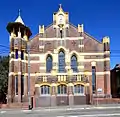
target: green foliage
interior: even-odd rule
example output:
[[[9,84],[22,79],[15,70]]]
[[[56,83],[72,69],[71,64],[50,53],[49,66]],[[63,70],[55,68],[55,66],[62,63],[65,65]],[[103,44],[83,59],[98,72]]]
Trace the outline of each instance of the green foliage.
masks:
[[[6,97],[8,86],[8,80],[9,66],[9,56],[5,56],[1,57],[0,55],[0,103],[5,103],[6,101]]]

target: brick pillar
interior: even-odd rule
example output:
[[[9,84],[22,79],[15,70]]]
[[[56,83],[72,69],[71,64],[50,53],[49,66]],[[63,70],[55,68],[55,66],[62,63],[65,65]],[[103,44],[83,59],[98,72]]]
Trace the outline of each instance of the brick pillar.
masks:
[[[52,83],[51,88],[51,106],[56,106],[56,91],[57,87],[55,83]]]
[[[7,96],[8,100],[8,103],[14,102],[13,101],[12,97],[13,98],[12,90],[13,82],[12,84],[14,76],[15,75],[11,75],[9,76],[8,85],[8,98]]]
[[[27,101],[28,101],[28,76],[26,74],[24,77],[24,100]]]
[[[74,105],[74,94],[73,96],[74,85],[71,83],[69,83],[68,86],[68,91],[69,99],[69,103],[70,107],[72,105]]]
[[[104,64],[106,74],[105,72],[104,77],[104,86],[105,90],[104,88],[104,93],[109,96],[111,95],[111,88],[110,83],[111,85],[110,80],[110,62],[109,61],[105,61]]]
[[[18,74],[18,102],[21,103],[21,74]]]
[[[91,103],[90,96],[90,82],[87,82],[85,86],[85,91],[86,99],[86,103],[89,104]]]
[[[89,76],[89,88],[90,98],[90,102],[92,105],[93,101],[93,97],[92,86],[92,76]]]
[[[9,103],[13,102],[13,86],[14,72],[14,61],[10,61],[14,58],[14,53],[12,50],[10,54],[9,65],[9,72],[8,85],[8,95],[7,99],[8,97],[7,102]]]
[[[107,36],[103,38],[103,42],[104,52],[105,53],[104,56],[105,61],[104,62],[104,92],[107,97],[110,97],[111,95],[111,88],[110,83],[111,85],[110,80],[110,41],[109,36],[108,38]]]
[[[39,103],[40,90],[40,86],[36,84],[35,87],[35,92],[34,101],[34,105],[32,106],[36,107],[39,107],[40,106]]]

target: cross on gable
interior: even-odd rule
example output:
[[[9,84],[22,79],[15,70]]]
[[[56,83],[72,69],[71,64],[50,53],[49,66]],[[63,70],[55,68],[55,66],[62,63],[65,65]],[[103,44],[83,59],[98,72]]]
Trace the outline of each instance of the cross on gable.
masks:
[[[72,45],[75,46],[76,44],[76,42],[74,41],[72,41]]]

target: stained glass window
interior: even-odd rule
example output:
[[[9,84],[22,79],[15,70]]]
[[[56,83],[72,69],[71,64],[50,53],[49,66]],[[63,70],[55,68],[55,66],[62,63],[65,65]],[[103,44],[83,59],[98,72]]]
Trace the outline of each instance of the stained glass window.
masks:
[[[71,70],[72,68],[73,72],[77,72],[78,71],[77,64],[77,59],[75,55],[74,54],[71,58]]]
[[[67,92],[67,86],[65,85],[59,85],[58,88],[58,94],[66,94]]]
[[[51,72],[53,64],[52,66],[52,56],[50,55],[49,54],[46,60],[46,72],[49,73]]]
[[[42,85],[44,86],[41,86],[41,94],[50,94],[50,86],[46,85]]]
[[[84,94],[84,86],[79,84],[77,85],[75,85],[74,88],[74,93],[77,94]]]
[[[60,51],[59,54],[59,70],[60,74],[61,72],[65,72],[65,53],[62,51]]]

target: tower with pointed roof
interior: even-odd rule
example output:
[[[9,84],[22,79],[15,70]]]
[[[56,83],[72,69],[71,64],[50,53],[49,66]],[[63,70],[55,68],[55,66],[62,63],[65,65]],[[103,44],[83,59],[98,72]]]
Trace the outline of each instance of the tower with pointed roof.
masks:
[[[15,22],[9,22],[7,26],[7,31],[9,32],[10,36],[10,47],[9,64],[9,71],[8,88],[8,93],[7,100],[8,98],[8,103],[16,102],[17,103],[21,103],[23,101],[27,101],[27,92],[28,94],[27,88],[28,90],[27,83],[28,76],[27,69],[27,59],[28,61],[27,54],[27,43],[29,39],[29,38],[32,34],[29,28],[29,27],[26,26],[23,21],[20,14],[20,10],[19,9],[19,14]]]

